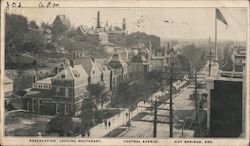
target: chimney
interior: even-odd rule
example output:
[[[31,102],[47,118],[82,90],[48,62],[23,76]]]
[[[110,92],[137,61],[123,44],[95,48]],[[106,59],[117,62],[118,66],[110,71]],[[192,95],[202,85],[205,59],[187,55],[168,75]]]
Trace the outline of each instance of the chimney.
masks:
[[[75,64],[74,60],[70,60],[70,65],[73,69],[74,68],[74,64]]]
[[[34,75],[33,78],[33,83],[36,83],[37,81],[37,75]]]
[[[59,68],[57,67],[55,67],[55,74],[57,75],[59,72]]]
[[[35,74],[33,76],[33,83],[36,83],[37,82],[38,74],[37,76],[38,69],[36,67]]]
[[[127,19],[123,18],[122,23],[122,28],[125,32],[126,28],[126,20]]]
[[[100,11],[98,11],[97,14],[97,27],[99,30],[100,26]]]

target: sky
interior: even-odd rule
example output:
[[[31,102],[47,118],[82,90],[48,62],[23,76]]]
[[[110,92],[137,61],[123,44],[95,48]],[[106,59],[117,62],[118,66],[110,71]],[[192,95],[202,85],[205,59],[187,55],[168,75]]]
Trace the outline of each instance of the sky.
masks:
[[[81,25],[96,26],[97,11],[100,11],[102,25],[105,25],[107,20],[110,25],[122,27],[122,19],[125,18],[126,20],[127,30],[129,33],[138,31],[142,31],[148,34],[152,34],[168,39],[207,39],[210,37],[214,40],[215,32],[215,8],[78,8],[50,9],[28,8],[24,8],[22,9],[12,9],[8,12],[11,13],[20,14],[28,18],[29,21],[34,20],[39,24],[42,22],[48,22],[52,24],[57,14],[63,14],[67,16],[71,22],[71,24],[75,26]],[[218,40],[234,40],[245,41],[247,32],[247,9],[243,8],[219,8],[221,12],[225,18],[229,26],[227,26],[217,19],[217,36]],[[138,21],[144,20],[138,24]]]

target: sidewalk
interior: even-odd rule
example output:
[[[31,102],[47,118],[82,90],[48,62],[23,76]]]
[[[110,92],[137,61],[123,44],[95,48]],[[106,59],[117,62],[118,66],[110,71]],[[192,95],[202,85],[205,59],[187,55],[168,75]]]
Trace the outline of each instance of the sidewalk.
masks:
[[[126,113],[128,113],[128,108],[120,108],[122,111],[118,114],[108,119],[107,120],[107,126],[106,128],[104,122],[99,124],[94,127],[90,129],[90,136],[88,137],[92,138],[103,137],[109,133],[110,132],[119,127],[123,125],[127,125],[126,124],[128,120],[128,117],[126,117]],[[132,111],[131,111],[130,115],[130,119],[131,119],[139,113],[147,109],[138,106],[151,106],[148,102],[144,103],[144,101],[140,101],[137,105],[137,108]],[[152,100],[154,101],[159,93],[159,91],[149,97],[148,100]],[[110,128],[108,124],[110,120]],[[132,123],[131,123],[132,125],[134,124]],[[86,135],[85,137],[87,137]]]
[[[108,119],[107,118],[107,123],[111,122],[110,123],[110,127],[109,127],[108,123],[106,128],[104,122],[100,124],[99,124],[94,127],[90,129],[90,137],[92,138],[103,137],[109,133],[110,132],[122,125],[126,125],[127,120],[128,122],[128,117],[126,117],[126,113],[128,113],[128,109],[126,107],[125,109],[123,108],[121,112],[118,114]],[[134,117],[136,115],[141,111],[139,107],[138,107],[130,113],[130,118]],[[140,104],[139,102],[138,106]]]

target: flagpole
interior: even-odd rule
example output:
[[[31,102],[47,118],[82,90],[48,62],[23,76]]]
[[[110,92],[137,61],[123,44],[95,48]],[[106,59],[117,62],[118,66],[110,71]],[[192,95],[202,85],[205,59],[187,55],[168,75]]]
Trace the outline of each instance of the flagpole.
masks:
[[[215,61],[218,61],[217,52],[217,17],[216,8],[215,10]]]

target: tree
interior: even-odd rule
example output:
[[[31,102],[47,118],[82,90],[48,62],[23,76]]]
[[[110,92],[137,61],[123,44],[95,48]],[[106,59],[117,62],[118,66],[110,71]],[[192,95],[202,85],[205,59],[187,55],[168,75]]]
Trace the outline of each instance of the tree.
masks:
[[[44,22],[41,23],[41,28],[46,29],[50,26]]]
[[[20,15],[11,14],[5,13],[6,19],[5,32],[6,30],[5,37],[5,44],[6,52],[18,52],[22,50],[23,49],[19,47],[23,44],[23,38],[26,32],[27,34],[28,30],[28,22],[27,18]]]
[[[29,26],[32,28],[38,28],[38,27],[35,21],[31,21],[28,25],[28,21],[27,18],[20,15],[10,14],[6,13],[6,26],[5,24],[6,30],[5,45],[7,54],[9,52],[19,53],[28,51],[34,53],[38,53],[42,51],[43,51],[46,46],[46,41],[42,33],[38,31],[34,30],[28,30]]]
[[[117,104],[123,103],[122,104],[128,105],[129,99],[128,99],[131,94],[132,94],[130,88],[131,80],[124,80],[120,82],[117,88],[116,93],[116,97],[114,102]]]
[[[73,128],[73,123],[72,119],[69,115],[61,114],[51,119],[48,123],[46,133],[57,133],[61,136],[72,136],[73,132],[72,130]]]
[[[205,48],[199,47],[198,47],[194,44],[190,44],[192,45],[187,45],[183,46],[183,54],[192,65],[194,67],[198,69],[203,66],[206,62],[206,60],[202,58],[203,53],[204,55]]]
[[[27,33],[26,33],[25,37],[24,37],[22,46],[23,50],[24,50],[34,53],[39,53],[43,52],[46,47],[46,41],[42,33],[35,31],[31,31]]]
[[[34,29],[38,29],[39,28],[35,21],[30,21],[29,25],[30,27],[30,28]]]
[[[185,71],[190,72],[191,70],[191,66],[190,61],[186,58],[187,57],[183,55],[179,55],[177,56],[180,61],[180,63],[181,63],[183,67],[183,71]]]
[[[101,99],[101,103],[103,107],[103,98],[105,94],[104,92],[105,86],[102,84],[98,83],[96,84],[89,84],[87,87],[87,89],[90,95],[96,97],[94,98],[98,100],[96,101],[100,101]]]
[[[97,108],[92,98],[88,98],[84,100],[82,106],[81,115],[80,115],[82,123],[81,132],[83,136],[88,132],[91,127],[92,123],[93,125],[93,120],[95,117],[95,112]]]

